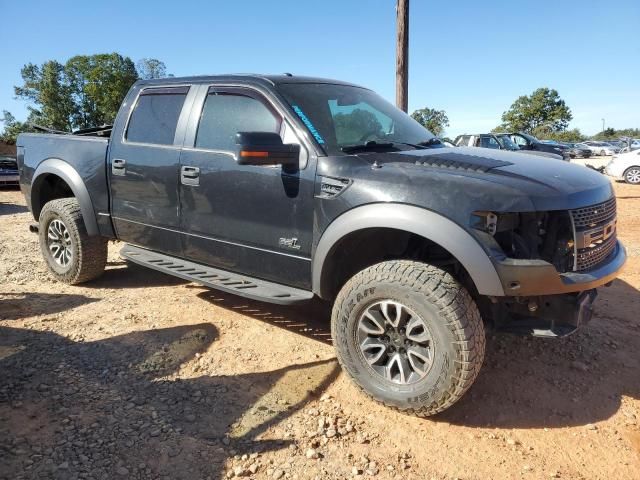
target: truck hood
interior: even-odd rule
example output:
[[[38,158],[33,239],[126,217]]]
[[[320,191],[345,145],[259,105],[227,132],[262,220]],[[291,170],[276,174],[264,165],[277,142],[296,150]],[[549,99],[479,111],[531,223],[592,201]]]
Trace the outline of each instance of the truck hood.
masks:
[[[594,170],[568,162],[526,153],[470,147],[459,147],[407,151],[388,153],[363,154],[358,156],[381,167],[402,171],[412,179],[429,178],[448,176],[457,178],[457,182],[451,178],[446,179],[447,183],[471,187],[479,181],[493,183],[500,192],[510,191],[514,197],[527,196],[536,210],[560,210],[576,208],[606,201],[613,196],[613,189],[608,178]]]

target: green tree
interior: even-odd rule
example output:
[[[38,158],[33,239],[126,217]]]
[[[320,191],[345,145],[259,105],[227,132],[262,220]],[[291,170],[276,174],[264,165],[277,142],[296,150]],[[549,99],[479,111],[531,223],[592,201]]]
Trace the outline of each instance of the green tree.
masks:
[[[33,103],[29,108],[31,121],[58,130],[71,130],[73,126],[72,116],[75,110],[70,87],[67,81],[63,65],[56,61],[48,61],[40,66],[29,63],[20,70],[24,85],[14,88],[15,93],[18,97]]]
[[[138,74],[139,78],[146,80],[150,79],[154,79],[163,78],[167,76],[166,71],[166,65],[160,60],[153,58],[143,58],[137,62],[136,67]]]
[[[49,61],[40,66],[32,64],[25,65],[21,71],[23,85],[14,87],[16,96],[30,102],[30,110],[29,121],[50,128],[67,131],[79,128],[95,127],[113,122],[122,101],[128,90],[138,77],[133,61],[116,53],[109,54],[83,55],[72,57],[63,65],[56,61]]]
[[[623,137],[640,138],[640,129],[636,128],[629,128],[625,129],[617,130],[613,128],[608,128],[602,131],[592,137],[593,140],[610,140],[617,139]]]
[[[579,129],[575,129],[560,131],[550,131],[542,128],[534,130],[533,134],[537,137],[542,139],[555,140],[559,142],[580,142],[586,139],[587,137],[581,133]]]
[[[539,88],[528,96],[520,96],[502,116],[502,125],[493,130],[510,131],[522,131],[530,133],[543,128],[550,132],[565,131],[573,117],[569,108],[561,98],[556,90],[547,88]]]
[[[441,136],[449,125],[449,120],[444,110],[437,110],[426,107],[415,111],[410,116],[430,131],[437,136]]]
[[[3,131],[0,135],[0,141],[10,144],[15,144],[17,137],[20,133],[34,131],[26,122],[18,122],[11,113],[5,110],[0,120],[4,125]]]

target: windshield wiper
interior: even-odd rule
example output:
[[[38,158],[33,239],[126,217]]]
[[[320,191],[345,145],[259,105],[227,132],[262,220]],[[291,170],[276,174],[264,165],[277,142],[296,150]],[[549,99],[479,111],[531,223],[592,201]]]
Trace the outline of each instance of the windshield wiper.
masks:
[[[426,141],[417,143],[417,144],[405,142],[397,142],[399,141],[381,143],[374,141],[369,141],[363,144],[347,145],[342,147],[341,150],[346,153],[353,153],[363,151],[375,151],[382,148],[392,148],[397,145],[409,146],[415,149],[426,149],[433,145],[438,145],[442,143],[438,138],[434,137]]]
[[[442,144],[441,140],[439,138],[435,137],[432,138],[426,141],[420,142],[417,145],[424,147],[426,147],[434,145]]]
[[[393,148],[394,144],[392,143],[379,143],[375,141],[369,141],[362,144],[347,145],[340,148],[345,153],[353,153],[361,151],[375,151],[379,149]]]

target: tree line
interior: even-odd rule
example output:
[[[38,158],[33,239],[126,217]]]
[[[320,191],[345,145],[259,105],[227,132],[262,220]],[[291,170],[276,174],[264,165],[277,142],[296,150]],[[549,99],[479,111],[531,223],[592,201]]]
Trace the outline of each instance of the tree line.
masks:
[[[152,58],[143,58],[135,64],[131,58],[115,53],[108,54],[82,55],[74,56],[64,63],[51,60],[39,65],[31,63],[24,65],[21,71],[22,84],[13,88],[16,97],[28,102],[28,119],[24,122],[18,121],[9,111],[3,111],[4,130],[0,136],[0,140],[14,144],[19,133],[33,131],[35,125],[66,132],[113,123],[121,103],[129,89],[137,80],[167,77],[165,64],[160,60]]]
[[[544,87],[536,89],[532,94],[518,97],[509,108],[501,117],[502,123],[493,129],[492,132],[523,132],[531,134],[539,138],[567,142],[576,142],[583,141],[589,138],[596,140],[611,140],[623,137],[640,137],[640,129],[636,128],[620,129],[608,128],[591,137],[584,135],[578,128],[568,129],[569,124],[573,117],[570,109],[556,90]],[[445,127],[449,126],[449,121],[445,111],[425,108],[415,111],[410,115],[416,120],[435,134],[439,136],[443,134]]]
[[[0,135],[0,140],[14,144],[18,133],[32,131],[35,125],[66,132],[113,123],[121,103],[133,83],[139,79],[153,79],[167,76],[165,64],[160,60],[152,58],[143,58],[135,64],[130,58],[116,53],[108,54],[80,55],[72,57],[64,64],[52,59],[38,66],[30,62],[21,69],[22,85],[14,87],[15,96],[28,102],[28,119],[24,122],[18,121],[9,111],[3,111],[4,130]],[[561,141],[581,141],[587,138],[579,129],[568,129],[569,124],[573,117],[570,109],[556,90],[544,87],[537,89],[529,95],[519,96],[501,117],[502,123],[491,131],[521,131],[541,138]],[[445,111],[427,107],[413,111],[411,116],[437,136],[443,136],[450,123]],[[591,138],[599,140],[613,139],[625,136],[640,137],[640,130],[636,128],[620,130],[609,128]]]

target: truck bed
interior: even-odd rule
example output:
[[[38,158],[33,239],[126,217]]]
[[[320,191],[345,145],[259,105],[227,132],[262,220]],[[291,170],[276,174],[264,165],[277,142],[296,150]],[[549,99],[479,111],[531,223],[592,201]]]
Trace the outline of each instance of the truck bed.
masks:
[[[103,138],[75,135],[53,134],[22,134],[18,137],[17,146],[17,157],[20,174],[20,185],[30,209],[32,200],[31,189],[35,174],[46,170],[46,164],[49,160],[62,161],[70,166],[69,173],[77,172],[86,186],[90,196],[96,216],[101,212],[109,212],[109,200],[106,170],[106,162],[109,139]]]

